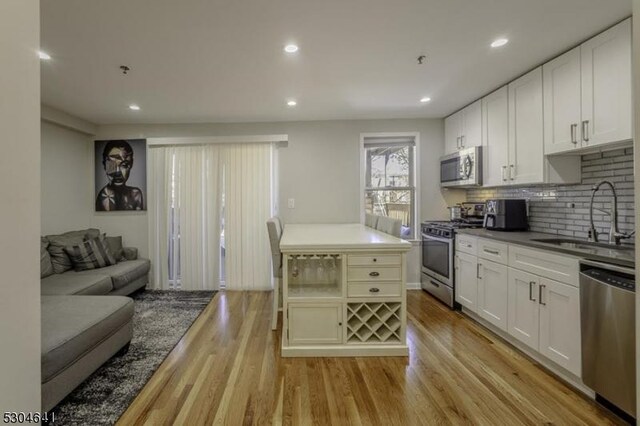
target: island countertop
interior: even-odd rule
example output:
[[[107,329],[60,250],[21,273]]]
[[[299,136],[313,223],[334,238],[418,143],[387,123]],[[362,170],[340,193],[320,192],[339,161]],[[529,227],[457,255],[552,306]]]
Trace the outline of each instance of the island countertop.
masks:
[[[510,232],[489,230],[482,228],[475,229],[462,229],[455,231],[461,234],[465,234],[498,241],[567,254],[585,259],[620,265],[633,268],[635,267],[635,250],[633,246],[625,245],[623,249],[618,249],[613,244],[611,247],[601,246],[593,246],[577,248],[568,247],[564,247],[554,244],[542,242],[536,240],[551,239],[563,239],[583,242],[580,239],[558,235],[533,232]]]
[[[411,243],[407,241],[376,230],[361,224],[286,224],[280,242],[280,248],[283,253],[322,250],[383,250],[408,251],[411,247]]]

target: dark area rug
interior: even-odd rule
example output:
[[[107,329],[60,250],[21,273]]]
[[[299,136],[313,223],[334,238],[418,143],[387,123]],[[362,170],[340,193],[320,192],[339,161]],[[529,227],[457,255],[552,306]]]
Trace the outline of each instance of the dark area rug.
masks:
[[[215,295],[216,291],[169,291],[148,290],[131,296],[135,302],[135,310],[133,322],[133,337],[129,350],[126,354],[114,357],[108,361],[52,410],[55,415],[54,425],[112,425],[118,420],[151,376]]]

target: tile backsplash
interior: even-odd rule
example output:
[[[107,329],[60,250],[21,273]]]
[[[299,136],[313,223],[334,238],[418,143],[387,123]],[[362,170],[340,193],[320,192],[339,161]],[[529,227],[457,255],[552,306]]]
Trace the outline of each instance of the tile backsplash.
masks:
[[[634,231],[634,203],[633,148],[627,148],[582,156],[582,183],[571,185],[552,185],[523,187],[481,188],[467,190],[467,200],[472,201],[482,201],[492,198],[523,198],[529,200],[529,222],[531,231],[572,237],[587,238],[589,226],[589,207],[592,185],[605,179],[614,183],[618,199],[618,221],[620,231],[629,232]],[[594,207],[594,220],[596,228],[600,233],[608,233],[610,221],[609,216],[604,213],[610,210],[611,191],[604,185],[595,196]],[[601,235],[601,240],[607,236]],[[626,242],[633,242],[632,238]]]

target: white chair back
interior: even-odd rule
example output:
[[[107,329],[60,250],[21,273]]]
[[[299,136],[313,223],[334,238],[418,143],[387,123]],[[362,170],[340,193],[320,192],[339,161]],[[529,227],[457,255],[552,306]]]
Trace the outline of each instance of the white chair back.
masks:
[[[378,221],[378,216],[372,214],[366,213],[365,216],[365,225],[367,226],[375,229]]]
[[[282,278],[282,255],[279,246],[283,228],[280,219],[277,217],[272,217],[267,222],[267,226],[272,256],[273,273],[275,278]]]
[[[378,219],[376,229],[399,238],[401,234],[401,221],[398,219],[394,219],[387,217],[383,216],[379,216]]]

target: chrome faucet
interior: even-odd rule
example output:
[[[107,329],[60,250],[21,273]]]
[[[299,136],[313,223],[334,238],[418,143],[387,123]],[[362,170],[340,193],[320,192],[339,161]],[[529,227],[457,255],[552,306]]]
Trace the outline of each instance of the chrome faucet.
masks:
[[[598,242],[598,233],[595,227],[593,218],[594,204],[594,198],[596,193],[602,185],[608,185],[611,189],[613,195],[613,199],[611,203],[611,209],[609,212],[603,211],[604,213],[609,215],[610,217],[609,243],[619,245],[621,239],[631,238],[636,232],[628,233],[622,233],[618,231],[617,194],[613,183],[607,180],[603,180],[593,186],[590,203],[590,210],[589,212],[590,218],[589,241]],[[597,210],[601,211],[603,210],[597,209]]]

